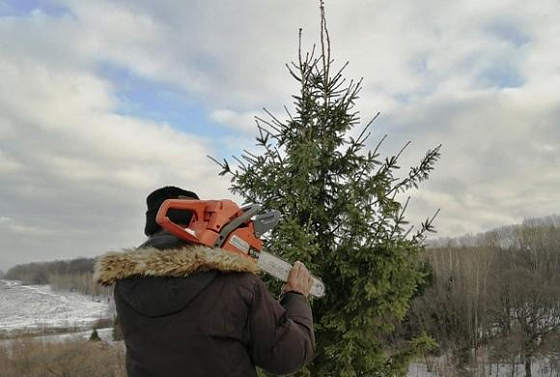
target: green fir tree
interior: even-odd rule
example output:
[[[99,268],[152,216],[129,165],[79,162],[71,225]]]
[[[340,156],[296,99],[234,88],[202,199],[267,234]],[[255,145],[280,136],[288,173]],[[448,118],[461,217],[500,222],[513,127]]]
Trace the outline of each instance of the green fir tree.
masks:
[[[440,147],[430,150],[404,178],[397,178],[399,154],[382,159],[378,151],[382,139],[375,149],[368,150],[369,127],[377,116],[368,123],[357,137],[350,136],[350,131],[359,124],[358,113],[353,109],[361,88],[361,81],[347,81],[343,76],[343,69],[333,72],[330,45],[323,4],[321,4],[321,37],[320,52],[301,53],[301,36],[297,62],[288,65],[289,72],[301,85],[300,91],[295,97],[295,114],[287,113],[287,120],[283,121],[267,111],[269,120],[257,118],[259,134],[256,139],[262,150],[261,154],[244,151],[235,169],[225,160],[220,164],[223,169],[220,174],[230,174],[232,181],[231,191],[242,196],[246,202],[259,203],[266,209],[279,209],[284,217],[266,242],[267,250],[291,261],[300,260],[316,275],[321,277],[326,286],[326,297],[312,300],[317,346],[315,360],[305,369],[297,374],[303,376],[404,376],[408,359],[416,353],[434,345],[429,337],[413,339],[396,348],[387,343],[388,336],[407,311],[410,299],[423,278],[419,256],[426,232],[431,230],[433,217],[426,220],[417,231],[411,231],[404,217],[407,201],[403,204],[396,198],[426,179],[440,154]]]
[[[90,341],[101,341],[101,339],[98,333],[97,329],[94,328],[89,338]]]

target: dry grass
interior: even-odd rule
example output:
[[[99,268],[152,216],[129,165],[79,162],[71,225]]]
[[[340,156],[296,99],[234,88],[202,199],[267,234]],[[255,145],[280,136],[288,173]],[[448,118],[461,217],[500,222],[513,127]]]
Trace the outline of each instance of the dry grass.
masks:
[[[13,344],[7,348],[0,347],[0,373],[2,377],[100,377],[126,377],[124,355],[124,348],[122,344],[109,344],[102,342],[72,341],[56,344],[46,344],[30,340],[23,340]]]

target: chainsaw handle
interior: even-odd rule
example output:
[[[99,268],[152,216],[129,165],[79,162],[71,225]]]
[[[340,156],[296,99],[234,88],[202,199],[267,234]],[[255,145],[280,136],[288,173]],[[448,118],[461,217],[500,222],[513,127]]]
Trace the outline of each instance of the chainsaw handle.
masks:
[[[170,209],[187,210],[192,212],[198,221],[199,220],[204,219],[204,215],[207,204],[203,202],[180,199],[167,199],[161,205],[156,216],[156,222],[165,229],[177,237],[182,238],[195,243],[199,243],[201,241],[196,236],[188,232],[186,232],[184,228],[170,220],[167,214]]]

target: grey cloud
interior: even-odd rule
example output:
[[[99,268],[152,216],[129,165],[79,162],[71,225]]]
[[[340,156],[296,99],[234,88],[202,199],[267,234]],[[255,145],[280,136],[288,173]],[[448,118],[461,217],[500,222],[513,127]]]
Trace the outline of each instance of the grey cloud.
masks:
[[[283,64],[297,56],[297,28],[309,23],[311,15],[314,24],[318,24],[317,4],[292,1],[279,3],[267,2],[229,2],[209,3],[165,1],[157,4],[145,1],[116,3],[109,1],[85,1],[79,2],[66,2],[78,19],[88,27],[80,37],[88,42],[80,49],[82,53],[97,58],[102,57],[123,64],[138,74],[176,85],[206,101],[218,102],[222,106],[262,106],[263,93],[274,102],[287,97],[293,87],[286,79],[287,73]],[[114,13],[107,19],[107,11]]]
[[[0,183],[0,236],[3,241],[0,247],[0,268],[4,269],[16,263],[82,256],[96,256],[108,250],[137,245],[143,240],[144,196],[159,186],[173,184],[190,188],[204,197],[227,197],[227,182],[217,176],[218,169],[205,155],[214,153],[215,144],[210,140],[180,132],[164,124],[115,114],[116,102],[111,84],[96,76],[88,56],[77,54],[84,30],[74,21],[63,18],[57,21],[28,19],[0,21],[0,39],[6,48],[0,59],[0,70],[3,84],[0,88],[0,169],[2,176]],[[42,44],[42,37],[33,42],[32,36],[43,36],[51,42],[52,55],[44,60],[45,49],[33,49],[33,43]],[[80,35],[57,40],[61,28],[70,34],[78,29]],[[27,24],[42,23],[41,27],[26,29]]]
[[[408,166],[427,149],[440,143],[444,145],[441,159],[432,175],[432,179],[426,183],[418,193],[419,204],[411,207],[411,217],[421,219],[429,208],[441,208],[442,212],[438,219],[440,234],[448,236],[456,235],[459,229],[462,233],[483,231],[491,228],[521,221],[524,217],[543,216],[556,212],[559,199],[556,188],[560,185],[560,177],[556,172],[560,150],[552,147],[560,138],[555,115],[560,107],[560,103],[543,102],[550,104],[546,112],[541,108],[533,109],[530,102],[512,98],[508,90],[500,92],[490,91],[482,92],[471,98],[442,100],[413,105],[383,117],[383,127],[390,135],[389,144],[395,145],[394,139],[399,139],[405,135],[414,141],[414,149],[404,155],[404,166]],[[529,99],[530,93],[525,93],[521,96]],[[547,141],[551,144],[548,148],[543,148]]]

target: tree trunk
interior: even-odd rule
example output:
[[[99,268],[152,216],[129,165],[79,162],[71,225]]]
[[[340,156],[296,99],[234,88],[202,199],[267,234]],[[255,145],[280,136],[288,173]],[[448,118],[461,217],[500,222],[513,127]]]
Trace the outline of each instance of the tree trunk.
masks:
[[[530,377],[532,376],[531,371],[531,355],[527,354],[525,356],[525,363],[524,361],[525,369],[525,377]]]

